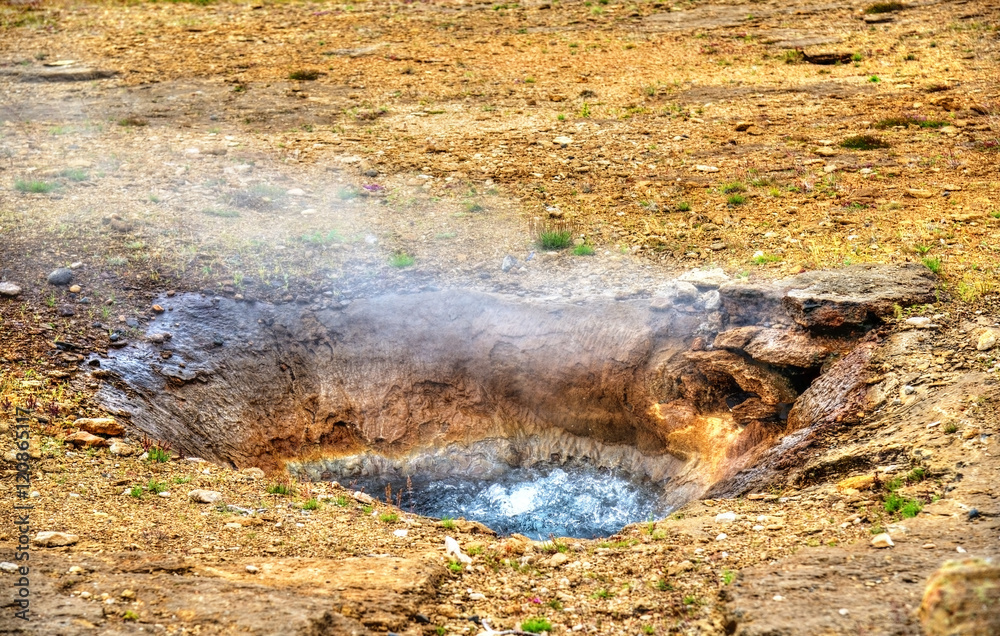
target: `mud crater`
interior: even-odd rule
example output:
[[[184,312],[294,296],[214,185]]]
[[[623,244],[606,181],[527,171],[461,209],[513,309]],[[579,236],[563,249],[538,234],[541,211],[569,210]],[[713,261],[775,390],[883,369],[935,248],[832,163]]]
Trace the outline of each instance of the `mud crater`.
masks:
[[[865,400],[865,336],[900,306],[934,301],[935,280],[923,266],[857,266],[832,272],[810,272],[764,285],[727,281],[721,272],[692,272],[678,280],[665,280],[654,297],[619,301],[601,297],[575,303],[553,298],[524,298],[455,289],[352,299],[321,297],[307,303],[278,305],[194,294],[158,299],[166,311],[148,324],[143,339],[108,352],[110,357],[92,360],[106,406],[129,418],[137,432],[168,442],[182,454],[233,466],[285,470],[300,480],[338,480],[379,489],[379,484],[423,483],[421,510],[445,515],[458,498],[472,502],[455,510],[473,516],[475,495],[497,483],[496,509],[516,509],[518,482],[542,483],[553,496],[519,512],[550,510],[558,491],[596,494],[592,505],[580,506],[581,515],[603,514],[613,526],[657,516],[704,493],[737,494],[752,488],[789,457],[817,426],[847,417]],[[609,525],[561,519],[550,526],[534,524],[526,530],[581,536],[608,532]],[[620,479],[619,499],[637,502],[624,512],[598,493]]]

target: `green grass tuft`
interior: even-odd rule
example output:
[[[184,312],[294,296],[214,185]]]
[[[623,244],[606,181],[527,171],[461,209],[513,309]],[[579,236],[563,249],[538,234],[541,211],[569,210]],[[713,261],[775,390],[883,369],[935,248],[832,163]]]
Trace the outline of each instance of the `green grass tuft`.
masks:
[[[567,230],[545,230],[539,236],[538,242],[541,248],[547,250],[557,250],[564,249],[570,245],[572,241],[572,233]]]
[[[867,7],[863,12],[870,15],[887,13],[899,11],[907,7],[906,5],[900,2],[891,1],[889,2],[878,2]]]
[[[537,634],[543,632],[549,632],[552,630],[552,626],[549,620],[540,616],[535,618],[527,619],[521,623],[521,630],[523,631]]]
[[[942,267],[942,262],[940,257],[925,257],[920,261],[930,270],[936,274],[940,274]]]
[[[284,496],[288,496],[293,494],[294,490],[290,484],[284,483],[275,483],[266,487],[266,491],[268,494],[272,494]]]
[[[303,504],[302,508],[305,510],[315,510],[319,509],[320,505],[319,501],[315,498],[311,498]]]
[[[14,187],[16,191],[24,193],[51,193],[57,188],[56,184],[38,180],[25,180],[19,179],[15,181]]]
[[[222,208],[208,208],[201,210],[204,214],[220,218],[234,218],[240,216],[239,212],[235,210]]]
[[[856,135],[844,139],[840,144],[841,147],[854,150],[860,150],[864,151],[868,150],[889,148],[890,144],[884,140],[874,135]]]
[[[587,256],[595,254],[595,249],[591,246],[586,243],[575,246],[571,253],[577,256]]]
[[[312,81],[318,79],[320,75],[319,71],[308,69],[302,69],[294,71],[288,74],[288,79],[302,81]]]
[[[744,204],[746,202],[746,198],[744,195],[737,193],[732,193],[727,198],[727,204],[730,206],[736,206]]]
[[[389,262],[392,267],[401,268],[412,266],[415,261],[414,257],[404,251],[396,251],[390,258]]]
[[[148,459],[153,462],[160,463],[164,463],[169,462],[172,458],[171,453],[167,450],[156,446],[149,448],[148,455]]]

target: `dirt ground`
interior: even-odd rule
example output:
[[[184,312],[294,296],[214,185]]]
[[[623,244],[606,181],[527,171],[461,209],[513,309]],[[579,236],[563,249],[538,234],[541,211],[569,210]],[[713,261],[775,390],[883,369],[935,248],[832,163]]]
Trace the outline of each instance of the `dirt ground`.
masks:
[[[914,3],[886,13],[863,13],[870,3],[533,2],[529,3],[9,2],[0,5],[0,280],[21,286],[18,297],[0,297],[0,423],[13,431],[13,407],[34,406],[38,462],[36,529],[75,532],[78,544],[39,553],[42,627],[15,625],[1,600],[0,633],[248,633],[280,633],[285,624],[308,633],[476,633],[544,615],[556,633],[920,633],[915,613],[927,574],[960,549],[973,556],[996,556],[996,352],[979,353],[970,338],[997,322],[1000,125],[1000,7],[988,1]],[[884,362],[916,396],[827,441],[812,461],[816,479],[747,500],[696,502],[670,519],[630,527],[608,540],[542,545],[491,538],[472,525],[450,528],[322,486],[297,486],[291,496],[266,492],[278,482],[179,459],[162,464],[101,450],[69,451],[62,441],[76,417],[103,415],[91,398],[99,383],[77,368],[88,351],[106,351],[118,334],[137,335],[155,293],[173,289],[286,302],[453,285],[521,295],[642,297],[667,275],[710,265],[751,280],[852,263],[922,261],[942,276],[940,302],[922,312],[943,326]],[[394,587],[383,565],[367,565],[387,591],[364,602],[357,583],[261,582],[245,566],[294,570],[284,559],[376,558],[391,554],[411,576]],[[863,470],[902,480],[905,494],[927,503],[888,559],[868,545],[873,532],[904,521],[884,510],[882,492],[844,496],[834,483]],[[4,462],[1,561],[13,540],[14,464]],[[190,503],[185,493],[196,486],[223,491],[228,503],[260,514]],[[476,555],[468,567],[451,569],[441,554],[445,534]],[[555,252],[540,249],[539,233],[566,230],[575,244]],[[72,266],[78,292],[44,282],[53,268]],[[219,620],[226,604],[247,608],[243,623]],[[735,526],[721,527],[716,513],[740,514]],[[190,590],[214,585],[208,603]],[[928,479],[907,479],[914,467],[926,467]],[[335,614],[323,632],[311,617]],[[280,621],[265,608],[289,607]]]

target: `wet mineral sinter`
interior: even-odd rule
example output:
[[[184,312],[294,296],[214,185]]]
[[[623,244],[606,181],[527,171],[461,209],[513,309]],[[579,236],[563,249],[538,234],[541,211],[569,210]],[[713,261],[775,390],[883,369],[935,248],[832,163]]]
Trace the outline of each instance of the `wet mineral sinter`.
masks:
[[[567,467],[533,466],[512,469],[500,477],[488,480],[452,477],[429,481],[412,480],[412,490],[407,490],[405,483],[392,483],[394,503],[401,489],[400,508],[434,518],[464,518],[481,522],[502,535],[518,533],[537,540],[546,540],[551,535],[558,537],[590,538],[613,535],[627,524],[661,518],[670,511],[662,502],[663,490],[654,484],[640,484],[612,471],[584,466]],[[354,485],[375,496],[384,498],[386,479],[365,478]]]

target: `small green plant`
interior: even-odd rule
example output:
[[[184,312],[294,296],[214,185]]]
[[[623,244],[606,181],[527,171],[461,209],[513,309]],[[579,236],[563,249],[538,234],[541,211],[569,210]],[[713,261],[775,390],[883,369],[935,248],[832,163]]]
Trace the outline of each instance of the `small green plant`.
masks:
[[[796,50],[788,50],[783,54],[783,59],[786,64],[797,64],[804,60],[804,55],[802,51]]]
[[[557,115],[557,120],[560,121],[565,121],[565,114],[560,113],[560,114]]]
[[[460,573],[464,570],[464,565],[460,562],[455,561],[451,561],[448,565],[449,570],[455,573]]]
[[[159,494],[168,490],[168,485],[165,483],[158,482],[151,478],[146,487],[148,491],[154,494]]]
[[[868,81],[872,83],[877,83],[881,82],[881,80],[878,76],[873,74],[874,75],[869,76]]]
[[[526,77],[524,80],[525,83],[532,84],[536,82],[535,78],[528,76],[530,77]]]
[[[924,505],[919,501],[915,499],[906,502],[900,510],[901,516],[907,519],[916,517],[922,509]]]
[[[755,254],[751,259],[752,262],[757,265],[764,265],[769,263],[781,261],[782,259],[781,255],[767,254]]]
[[[874,127],[880,129],[886,129],[901,126],[905,127],[911,125],[915,125],[921,128],[926,128],[931,129],[936,128],[940,128],[948,124],[945,121],[928,119],[920,116],[906,114],[906,115],[885,118],[876,122]]]
[[[936,274],[940,274],[942,267],[942,262],[940,257],[925,257],[920,260],[929,270]]]
[[[989,214],[990,217],[996,219],[1000,219],[1000,210],[995,210],[997,211],[991,211]]]
[[[190,477],[184,476],[186,477],[176,477],[172,479],[173,483],[178,484],[183,484],[188,483],[190,482],[192,478]]]
[[[294,491],[290,484],[283,482],[280,482],[271,484],[266,487],[266,492],[269,494],[284,496],[292,495]]]
[[[526,620],[521,623],[521,630],[525,632],[533,633],[537,634],[543,632],[549,632],[553,629],[550,621],[543,617],[540,616]]]
[[[441,527],[452,531],[455,527],[454,519],[446,517],[441,519],[440,523]]]
[[[338,189],[336,195],[339,200],[346,201],[354,199],[358,197],[359,193],[357,189],[353,187],[349,186],[343,186]]]
[[[954,434],[958,429],[957,425],[952,422],[947,423],[942,429],[944,433],[949,434]]]
[[[683,604],[686,605],[691,606],[695,605],[699,602],[697,597],[693,595],[686,595],[683,599]]]
[[[364,514],[366,515],[370,515],[374,512],[374,507],[370,505],[367,505],[362,508]]]
[[[853,62],[858,63],[862,61],[863,59],[863,55],[859,52],[855,52],[852,56],[852,58],[851,58]]]
[[[840,146],[847,149],[866,151],[868,150],[889,148],[890,144],[886,141],[874,135],[866,135],[857,135],[849,137],[840,142]]]
[[[553,599],[547,602],[547,606],[554,610],[559,611],[563,610],[564,606],[562,602],[557,599]]]
[[[464,210],[468,213],[475,213],[483,211],[484,207],[480,203],[473,201],[467,201],[463,203]]]
[[[914,467],[906,477],[906,480],[911,483],[917,483],[923,481],[926,477],[926,470],[922,467]]]
[[[121,119],[117,122],[119,126],[126,127],[143,127],[148,125],[148,122],[142,119],[133,116],[129,116]]]
[[[597,599],[609,599],[614,597],[614,593],[606,588],[601,588],[591,595],[592,598]]]
[[[736,206],[744,204],[746,202],[746,198],[743,194],[736,193],[730,194],[727,198],[727,204],[730,206]]]
[[[435,632],[437,636],[445,636],[446,632],[447,634],[446,629],[442,626],[438,626],[435,628]]]
[[[56,184],[38,180],[27,180],[17,179],[14,185],[16,191],[24,193],[31,193],[40,194],[51,193],[57,188]]]
[[[313,511],[319,509],[320,505],[319,501],[315,498],[311,498],[304,503],[302,507],[305,510],[309,510]]]
[[[148,451],[148,459],[153,462],[160,463],[164,463],[169,462],[172,458],[171,454],[168,449],[163,448],[159,446],[153,446]]]
[[[89,175],[87,171],[79,168],[71,168],[61,171],[60,176],[61,176],[75,182],[87,181],[89,179]]]
[[[559,250],[568,247],[572,241],[572,233],[567,230],[544,230],[539,235],[538,243],[541,248],[545,250]]]
[[[724,585],[729,585],[736,580],[736,573],[731,570],[725,569],[722,573],[722,581]]]
[[[234,218],[240,216],[239,212],[235,210],[223,208],[208,208],[201,210],[204,214],[220,218]]]
[[[581,118],[589,118],[591,114],[590,107],[588,103],[584,102],[581,108],[580,115]]]
[[[139,615],[135,611],[131,610],[126,610],[122,616],[123,620],[128,621],[136,621],[139,619]]]
[[[721,191],[726,194],[737,193],[741,193],[746,192],[747,188],[743,183],[737,181],[725,184],[722,186]]]
[[[687,212],[691,211],[692,207],[690,203],[686,201],[680,201],[674,208],[679,212]]]
[[[399,519],[398,514],[394,513],[384,513],[379,516],[380,521],[384,523],[396,523]]]
[[[891,1],[889,2],[879,2],[871,5],[864,9],[864,13],[869,15],[876,14],[880,14],[899,11],[905,8],[907,6],[900,2]]]
[[[302,69],[290,72],[287,79],[301,81],[312,81],[318,79],[320,75],[319,71],[308,69]]]
[[[144,493],[141,486],[134,486],[130,489],[129,494],[130,496],[139,499],[143,498]]]
[[[391,256],[389,261],[391,266],[397,268],[405,268],[413,265],[416,259],[411,255],[404,251],[397,251]]]
[[[571,253],[577,256],[587,256],[595,254],[595,249],[591,246],[585,243],[575,246]]]
[[[340,507],[347,507],[350,502],[348,498],[344,495],[340,495],[335,499],[335,504]]]
[[[644,634],[650,635],[656,632],[653,626],[649,625],[644,625],[641,629]]]

